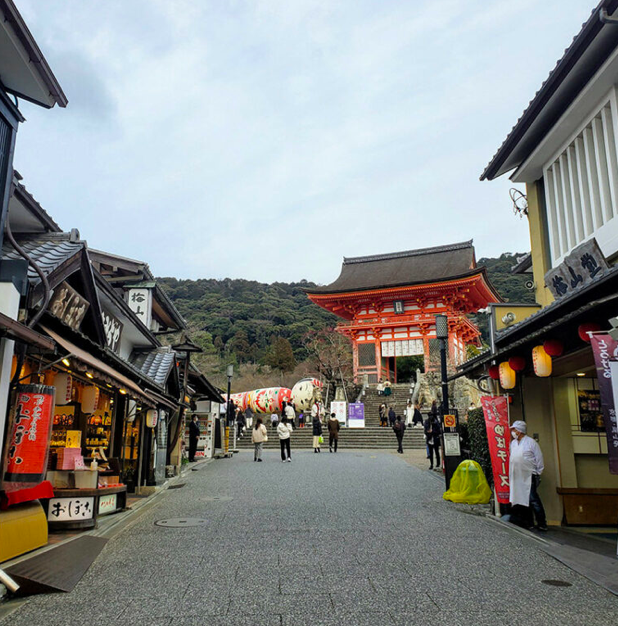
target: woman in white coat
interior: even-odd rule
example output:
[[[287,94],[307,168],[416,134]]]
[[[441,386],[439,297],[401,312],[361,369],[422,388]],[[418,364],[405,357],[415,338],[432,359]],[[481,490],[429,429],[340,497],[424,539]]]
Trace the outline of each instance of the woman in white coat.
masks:
[[[283,416],[277,428],[277,432],[280,441],[282,462],[291,462],[290,440],[293,429],[286,416]]]
[[[252,441],[254,445],[254,462],[263,462],[261,457],[263,449],[263,445],[268,439],[266,426],[262,422],[262,418],[258,417],[256,420],[255,426],[252,430]]]

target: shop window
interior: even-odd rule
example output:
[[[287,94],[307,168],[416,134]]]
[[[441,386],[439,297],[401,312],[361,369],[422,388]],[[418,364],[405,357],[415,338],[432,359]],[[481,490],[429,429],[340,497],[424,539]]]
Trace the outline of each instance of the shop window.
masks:
[[[577,410],[578,423],[574,427],[575,431],[592,433],[605,432],[605,428],[601,408],[600,394],[596,378],[576,378]]]

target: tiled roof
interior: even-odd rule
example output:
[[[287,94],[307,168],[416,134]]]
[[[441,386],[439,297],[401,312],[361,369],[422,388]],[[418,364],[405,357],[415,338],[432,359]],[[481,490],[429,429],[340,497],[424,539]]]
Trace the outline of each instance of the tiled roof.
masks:
[[[344,258],[340,276],[328,286],[306,289],[307,293],[317,294],[380,288],[408,284],[418,284],[449,279],[469,274],[476,267],[474,249],[471,241],[442,246],[364,257]]]
[[[70,242],[70,233],[49,233],[43,234],[16,237],[17,242],[41,269],[46,276],[50,274],[66,261],[83,250],[86,244],[82,241]],[[5,259],[19,260],[24,259],[12,246],[6,237],[2,249],[2,254]],[[40,277],[31,265],[28,271],[28,278],[31,283],[36,284],[40,281]]]
[[[130,357],[130,363],[139,370],[146,376],[162,387],[165,385],[177,354],[166,347],[155,350],[146,352],[142,351],[134,351]]]

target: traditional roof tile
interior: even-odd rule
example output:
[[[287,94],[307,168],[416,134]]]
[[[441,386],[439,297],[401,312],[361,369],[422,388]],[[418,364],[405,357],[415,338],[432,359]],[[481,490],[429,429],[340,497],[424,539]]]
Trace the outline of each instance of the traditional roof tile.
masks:
[[[168,347],[164,347],[151,351],[146,352],[142,351],[134,351],[131,355],[129,360],[131,364],[160,386],[164,386],[172,368],[176,356],[175,352],[171,351]]]

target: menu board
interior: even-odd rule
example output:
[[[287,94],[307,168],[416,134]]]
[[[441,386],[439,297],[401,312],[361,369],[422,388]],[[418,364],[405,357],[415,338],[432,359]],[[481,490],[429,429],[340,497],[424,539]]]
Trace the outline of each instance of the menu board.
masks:
[[[601,410],[600,393],[598,390],[578,390],[578,404],[580,424],[580,428],[582,432],[604,432],[605,428]]]

